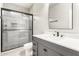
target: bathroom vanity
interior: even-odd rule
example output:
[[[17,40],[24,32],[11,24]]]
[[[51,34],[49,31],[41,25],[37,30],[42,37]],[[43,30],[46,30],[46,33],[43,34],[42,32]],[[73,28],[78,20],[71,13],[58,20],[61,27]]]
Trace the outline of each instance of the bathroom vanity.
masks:
[[[79,42],[78,44],[79,41],[75,42],[75,40],[70,38],[66,38],[68,37],[64,38],[64,37],[60,38],[56,38],[47,34],[44,34],[40,35],[34,35],[33,38],[33,56],[79,56]]]

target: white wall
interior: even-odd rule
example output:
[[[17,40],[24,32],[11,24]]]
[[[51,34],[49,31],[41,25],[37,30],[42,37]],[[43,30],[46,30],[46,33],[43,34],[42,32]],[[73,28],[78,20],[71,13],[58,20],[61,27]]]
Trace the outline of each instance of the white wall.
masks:
[[[23,7],[16,5],[13,3],[3,3],[3,8],[11,9],[14,10],[23,12],[27,12],[28,14],[29,11],[30,10]]]
[[[34,32],[33,30],[34,34],[41,34],[45,32],[48,32],[49,31],[48,26],[48,8],[49,4],[45,4],[39,3],[38,4],[34,4],[32,7],[30,12],[33,13],[34,17],[33,21],[34,19],[34,23],[33,26],[34,24],[33,28]]]

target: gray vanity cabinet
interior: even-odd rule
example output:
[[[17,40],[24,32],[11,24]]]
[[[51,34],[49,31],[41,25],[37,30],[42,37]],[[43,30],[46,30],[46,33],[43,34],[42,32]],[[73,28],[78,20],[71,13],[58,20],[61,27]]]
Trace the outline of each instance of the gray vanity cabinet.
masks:
[[[69,48],[67,48],[63,46],[56,44],[52,42],[52,43],[42,39],[35,37],[33,37],[33,56],[79,56],[79,52],[71,49]]]

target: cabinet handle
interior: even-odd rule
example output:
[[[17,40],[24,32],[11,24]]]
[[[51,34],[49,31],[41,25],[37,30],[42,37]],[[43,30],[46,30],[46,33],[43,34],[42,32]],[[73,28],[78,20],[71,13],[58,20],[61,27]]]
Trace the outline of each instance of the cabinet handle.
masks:
[[[37,46],[35,45],[37,44],[33,43],[34,46]]]
[[[34,52],[36,52],[34,48],[33,51]]]
[[[47,49],[42,49],[46,52],[47,52]]]

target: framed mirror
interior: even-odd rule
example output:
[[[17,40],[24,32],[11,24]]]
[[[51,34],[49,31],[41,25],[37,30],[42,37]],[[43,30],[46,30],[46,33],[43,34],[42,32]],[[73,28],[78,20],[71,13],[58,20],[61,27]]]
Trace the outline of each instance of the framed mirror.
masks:
[[[49,6],[49,14],[48,18],[49,24],[49,29],[73,29],[73,4],[71,3],[50,3]]]

